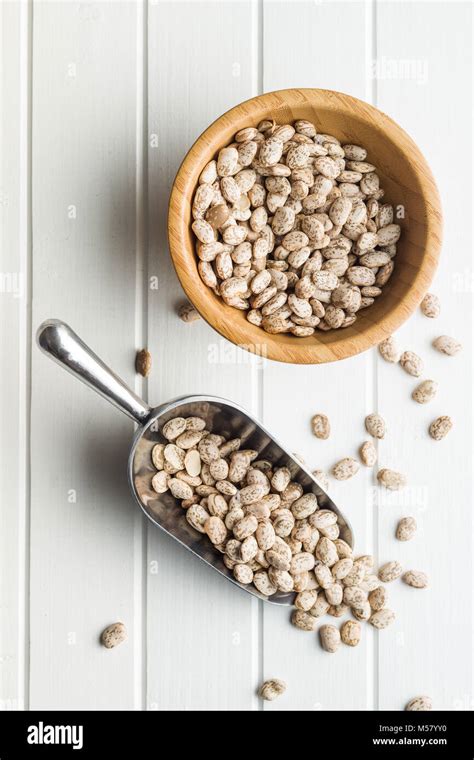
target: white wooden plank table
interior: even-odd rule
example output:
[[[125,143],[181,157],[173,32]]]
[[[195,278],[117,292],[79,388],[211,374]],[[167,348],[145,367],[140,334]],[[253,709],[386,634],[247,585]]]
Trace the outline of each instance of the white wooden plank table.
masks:
[[[2,65],[1,310],[1,529],[0,708],[36,709],[401,709],[410,697],[427,692],[440,709],[472,709],[472,364],[471,177],[469,167],[472,144],[471,4],[467,2],[211,0],[128,2],[34,2],[1,3]],[[262,362],[223,340],[202,322],[186,326],[175,314],[182,294],[167,253],[166,210],[170,188],[181,159],[198,134],[225,109],[260,92],[291,86],[331,87],[368,100],[391,115],[414,137],[431,165],[442,194],[446,239],[434,289],[442,299],[442,316],[435,322],[417,314],[398,332],[401,343],[426,357],[426,373],[441,383],[437,400],[425,410],[409,400],[414,382],[398,368],[384,364],[374,350],[335,365],[301,367]],[[363,417],[377,409],[386,418],[390,432],[379,446],[380,462],[408,474],[409,488],[389,499],[376,488],[368,469],[346,484],[331,480],[330,492],[354,525],[357,549],[429,571],[431,588],[419,593],[395,583],[389,590],[398,622],[380,635],[365,625],[362,646],[329,657],[314,638],[291,627],[288,612],[259,602],[237,591],[146,522],[128,494],[125,471],[132,424],[41,356],[34,344],[34,331],[45,317],[62,317],[152,404],[189,392],[224,395],[244,405],[312,466],[327,469],[340,457],[354,454],[364,438]],[[127,624],[130,640],[116,651],[107,652],[97,643],[101,628],[119,618]],[[279,701],[264,704],[255,696],[258,683],[271,675],[286,679],[289,691]],[[455,428],[447,440],[435,445],[425,434],[428,421],[444,412],[453,415]],[[461,338],[465,351],[453,360],[434,353],[429,342],[441,332]],[[415,540],[404,546],[394,539],[395,522],[404,514],[415,514],[421,527]],[[136,380],[133,364],[136,349],[147,344],[155,363],[149,381]],[[326,443],[312,437],[308,422],[315,410],[329,413],[333,433]]]

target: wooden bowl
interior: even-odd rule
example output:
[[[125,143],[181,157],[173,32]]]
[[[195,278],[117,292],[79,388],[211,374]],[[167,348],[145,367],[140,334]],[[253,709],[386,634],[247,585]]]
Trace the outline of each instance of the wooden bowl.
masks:
[[[346,358],[376,345],[391,334],[411,315],[426,293],[436,268],[441,244],[442,222],[439,194],[429,167],[413,140],[389,117],[374,107],[353,97],[333,91],[316,89],[288,89],[265,94],[251,99],[231,109],[207,128],[194,144],[184,159],[175,179],[169,203],[168,232],[171,255],[178,277],[187,296],[205,320],[224,337],[246,349],[275,360],[303,364],[321,363]],[[201,169],[221,148],[232,142],[235,132],[247,126],[256,126],[261,120],[269,118],[279,123],[290,123],[297,119],[306,119],[314,123],[318,131],[334,135],[343,143],[353,143],[364,146],[368,151],[368,160],[376,165],[385,194],[384,201],[396,206],[396,222],[402,226],[402,234],[398,246],[394,273],[380,296],[372,306],[362,311],[353,325],[347,328],[325,332],[316,330],[314,336],[298,338],[290,334],[270,335],[247,321],[245,313],[228,306],[201,281],[198,271],[194,236],[191,229],[191,203]]]

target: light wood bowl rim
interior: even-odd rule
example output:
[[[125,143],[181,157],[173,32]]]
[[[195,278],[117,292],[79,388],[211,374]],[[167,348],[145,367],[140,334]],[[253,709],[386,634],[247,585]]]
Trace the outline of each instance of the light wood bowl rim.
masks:
[[[442,218],[440,196],[431,171],[423,155],[411,137],[391,118],[375,107],[355,97],[332,90],[309,88],[292,88],[269,92],[249,99],[230,109],[219,117],[199,136],[183,159],[175,178],[169,200],[168,229],[169,247],[174,268],[186,295],[205,321],[222,336],[233,343],[254,353],[260,353],[264,344],[264,356],[273,360],[298,364],[318,364],[348,358],[376,345],[396,331],[417,308],[431,283],[439,260],[442,234]],[[242,118],[247,118],[249,126],[255,123],[255,111],[263,109],[270,110],[281,104],[289,107],[301,105],[303,101],[339,112],[357,113],[359,118],[364,115],[374,128],[385,133],[390,140],[419,167],[416,174],[426,210],[426,243],[420,267],[405,296],[377,323],[371,323],[360,334],[340,338],[340,329],[333,347],[330,338],[331,332],[324,333],[324,342],[317,341],[318,333],[308,338],[295,338],[289,343],[281,343],[281,335],[273,336],[247,321],[236,320],[236,310],[224,304],[200,279],[194,245],[188,244],[189,225],[187,221],[198,175],[209,158],[202,157],[222,131],[223,124],[227,128]],[[230,141],[217,142],[222,147]]]

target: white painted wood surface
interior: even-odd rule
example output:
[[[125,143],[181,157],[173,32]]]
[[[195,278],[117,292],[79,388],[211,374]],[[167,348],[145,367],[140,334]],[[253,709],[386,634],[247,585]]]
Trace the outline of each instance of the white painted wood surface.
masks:
[[[2,3],[2,184],[1,403],[1,708],[122,709],[401,709],[413,695],[427,692],[441,709],[472,709],[472,370],[470,361],[472,290],[470,214],[472,203],[470,172],[462,170],[461,155],[472,153],[471,5],[465,2],[210,0],[129,2]],[[341,90],[372,102],[400,122],[421,146],[439,182],[445,217],[445,246],[434,289],[442,297],[443,315],[435,322],[416,314],[399,332],[401,343],[425,356],[427,374],[440,382],[439,398],[426,410],[409,400],[414,383],[400,368],[384,364],[374,351],[341,363],[316,367],[295,367],[260,361],[228,344],[203,323],[184,325],[175,314],[182,295],[166,250],[166,205],[178,163],[199,133],[225,109],[259,92],[289,86],[319,86]],[[358,550],[429,571],[432,588],[422,593],[394,583],[389,591],[398,622],[379,635],[365,625],[362,646],[330,656],[322,652],[316,639],[289,626],[289,613],[246,597],[192,558],[142,518],[127,491],[125,466],[133,425],[39,354],[30,336],[45,317],[64,318],[128,381],[154,404],[191,391],[225,395],[246,406],[313,467],[329,468],[340,456],[353,455],[364,438],[363,418],[376,409],[386,417],[390,432],[379,447],[380,463],[406,471],[410,487],[390,500],[376,488],[367,469],[345,484],[331,481],[331,494],[353,523]],[[101,628],[119,618],[127,624],[129,643],[108,653],[97,642]],[[254,694],[262,677],[286,678],[289,690],[281,700],[263,705]],[[435,354],[429,342],[440,333],[458,335],[467,348],[454,360]],[[435,445],[424,432],[431,418],[451,413],[456,426],[447,440]],[[415,540],[403,546],[393,538],[398,517],[416,513],[421,528]],[[148,382],[134,378],[133,355],[144,344],[150,348],[155,364]],[[317,410],[330,414],[333,432],[328,442],[317,441],[309,431],[309,418]],[[159,277],[159,290],[149,288],[152,277]]]

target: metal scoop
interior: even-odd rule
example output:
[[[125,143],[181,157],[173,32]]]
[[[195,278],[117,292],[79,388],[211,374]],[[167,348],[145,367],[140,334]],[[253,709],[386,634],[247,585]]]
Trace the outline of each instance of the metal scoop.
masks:
[[[316,494],[320,508],[333,510],[337,514],[341,537],[352,547],[353,539],[351,527],[332,501],[302,464],[298,461],[246,411],[231,401],[214,396],[200,395],[181,397],[152,408],[135,394],[125,383],[102,362],[68,325],[58,320],[48,320],[38,328],[37,341],[41,350],[127,415],[138,424],[129,456],[128,473],[130,486],[139,505],[152,522],[233,583],[256,597],[282,605],[291,605],[295,594],[278,592],[268,599],[252,585],[245,586],[236,581],[224,564],[221,555],[214,549],[206,535],[197,533],[187,522],[184,511],[170,493],[158,494],[151,488],[151,480],[156,471],[152,463],[151,451],[156,443],[167,442],[161,433],[164,424],[173,417],[198,416],[206,420],[206,428],[214,432],[242,440],[243,447],[258,450],[260,459],[268,460],[278,467],[286,467],[290,470],[292,479],[301,484],[305,492],[310,491]]]

